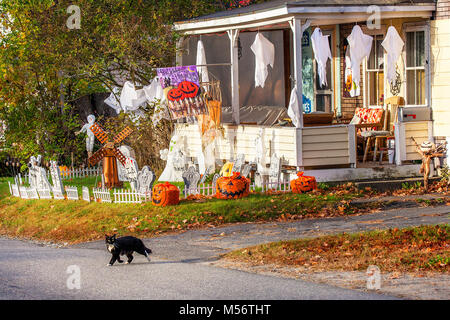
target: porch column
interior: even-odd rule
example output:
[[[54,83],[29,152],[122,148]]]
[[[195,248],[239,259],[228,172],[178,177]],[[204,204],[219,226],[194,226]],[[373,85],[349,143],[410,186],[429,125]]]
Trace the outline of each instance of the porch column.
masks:
[[[183,58],[182,60],[183,52],[183,46],[185,38],[184,37],[180,37],[178,41],[176,46],[177,50],[176,55],[176,65],[178,66],[182,66],[183,64]]]
[[[231,89],[232,111],[232,119],[235,124],[238,125],[240,124],[239,109],[239,77],[238,54],[238,44],[239,30],[235,29],[227,31],[230,41],[231,70]]]
[[[293,34],[293,42],[294,74],[295,84],[297,88],[298,99],[300,106],[300,128],[303,128],[303,102],[302,95],[303,97],[302,90],[302,38],[303,34],[302,30],[301,19],[299,18],[294,18],[290,24]]]

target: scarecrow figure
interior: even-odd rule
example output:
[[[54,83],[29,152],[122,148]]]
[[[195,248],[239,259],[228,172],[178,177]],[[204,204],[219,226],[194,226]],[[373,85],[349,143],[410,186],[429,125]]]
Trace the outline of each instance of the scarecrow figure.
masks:
[[[422,164],[419,172],[424,175],[424,186],[425,190],[428,190],[428,180],[430,172],[430,164],[432,159],[438,157],[443,157],[446,150],[446,142],[442,144],[438,144],[437,146],[433,143],[426,141],[419,145],[413,137],[411,137],[416,146],[416,150],[422,157]]]
[[[95,136],[91,129],[90,129],[95,122],[95,116],[91,114],[87,118],[88,123],[83,126],[80,131],[79,131],[74,134],[78,135],[84,132],[86,132],[87,136],[86,139],[86,147],[88,154],[88,158],[92,157],[95,139]]]

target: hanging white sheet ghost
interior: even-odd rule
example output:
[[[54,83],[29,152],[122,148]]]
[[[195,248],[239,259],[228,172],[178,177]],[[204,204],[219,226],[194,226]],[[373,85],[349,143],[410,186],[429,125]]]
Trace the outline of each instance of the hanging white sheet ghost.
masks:
[[[288,109],[288,116],[291,118],[292,122],[296,128],[300,128],[301,126],[300,114],[301,110],[300,109],[300,105],[298,99],[297,89],[295,86],[291,92],[290,101]]]
[[[255,55],[255,87],[261,86],[263,89],[268,75],[268,66],[274,67],[275,52],[275,48],[273,44],[266,38],[262,34],[258,32],[255,38],[255,40],[251,47],[251,49]]]
[[[386,78],[388,83],[392,83],[396,78],[396,67],[397,61],[401,54],[404,43],[402,39],[398,33],[395,27],[391,26],[388,29],[386,36],[381,45],[383,46],[387,53],[386,74]]]
[[[207,64],[205,50],[202,40],[199,40],[197,46],[197,52],[196,63],[198,72],[200,76],[201,81],[204,82],[209,82],[209,79],[208,70],[206,66]]]
[[[365,35],[359,25],[355,25],[352,30],[351,34],[347,38],[348,44],[349,42],[352,74],[352,78],[355,84],[359,86],[360,80],[360,66],[363,59],[369,56],[371,51],[373,38],[372,36]]]
[[[155,77],[149,86],[145,86],[143,89],[145,93],[147,101],[150,105],[155,104],[155,110],[152,116],[152,122],[155,127],[162,119],[170,120],[170,116],[166,104],[167,100],[163,89],[161,85],[158,77]]]
[[[322,87],[327,85],[326,67],[328,59],[332,60],[331,50],[330,49],[328,35],[324,36],[322,33],[321,29],[317,27],[314,31],[311,37],[313,51],[314,51],[315,60],[317,61],[318,71],[320,83]]]
[[[122,110],[122,108],[120,104],[120,89],[114,86],[113,91],[108,98],[104,100],[104,104],[105,103],[112,108],[115,109],[117,114],[121,114],[120,113]]]
[[[120,103],[122,107],[125,112],[130,111],[135,111],[148,100],[147,99],[144,89],[136,90],[134,85],[130,81],[126,81],[123,86],[120,98]]]
[[[169,149],[165,149],[160,151],[161,159],[167,161],[165,168],[158,181],[179,182],[184,182],[182,175],[186,163],[186,159],[181,149],[183,137],[174,134],[170,142]]]

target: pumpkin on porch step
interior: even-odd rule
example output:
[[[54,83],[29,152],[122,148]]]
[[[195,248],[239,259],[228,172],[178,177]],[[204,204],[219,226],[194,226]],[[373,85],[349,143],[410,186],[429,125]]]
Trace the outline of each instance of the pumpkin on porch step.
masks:
[[[217,179],[216,186],[216,198],[223,199],[239,199],[245,197],[249,195],[250,180],[242,176],[241,176],[239,172],[234,172],[232,176],[228,177],[223,176]]]
[[[179,196],[180,192],[178,188],[168,182],[164,183],[158,184],[153,187],[152,196],[152,205],[164,207],[168,205],[175,205],[179,203]]]
[[[299,172],[297,173],[298,179],[292,180],[290,183],[292,192],[295,193],[301,193],[311,191],[315,189],[317,189],[317,183],[315,177],[311,176],[304,176],[304,172]]]

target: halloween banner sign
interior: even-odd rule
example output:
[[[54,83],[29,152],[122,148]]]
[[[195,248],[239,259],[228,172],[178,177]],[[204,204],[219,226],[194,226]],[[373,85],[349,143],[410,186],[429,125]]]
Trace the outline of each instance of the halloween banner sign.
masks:
[[[207,113],[207,108],[203,98],[202,97],[198,74],[196,66],[179,66],[181,67],[161,68],[157,69],[157,73],[167,99],[170,112],[173,119],[177,119],[190,116],[194,116]]]

